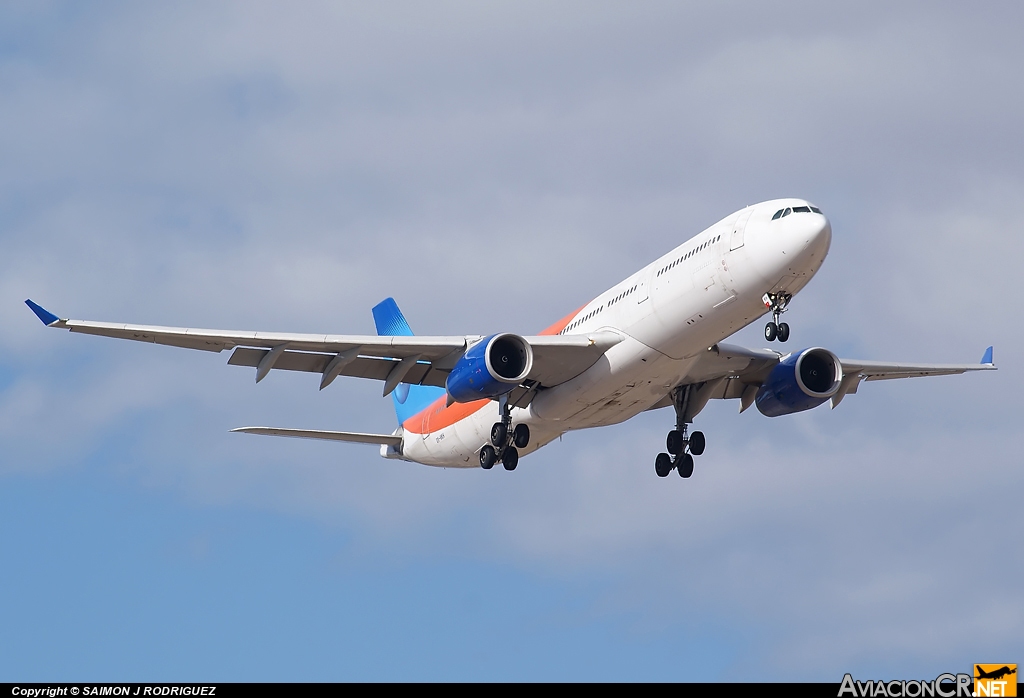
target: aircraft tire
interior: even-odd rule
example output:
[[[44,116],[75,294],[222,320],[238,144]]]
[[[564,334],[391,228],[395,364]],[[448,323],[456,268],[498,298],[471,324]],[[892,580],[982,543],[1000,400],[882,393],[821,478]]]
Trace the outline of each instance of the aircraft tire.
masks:
[[[764,335],[766,340],[770,342],[775,340],[778,335],[778,326],[773,322],[768,322],[765,327]]]
[[[704,434],[700,431],[695,431],[690,435],[689,447],[690,453],[695,456],[700,456],[705,452],[706,440]]]
[[[508,447],[502,455],[502,460],[503,466],[507,471],[511,471],[515,470],[518,464],[519,456],[517,449],[514,447]]]
[[[490,435],[491,443],[495,448],[501,448],[506,445],[507,437],[507,429],[506,425],[500,422],[496,422],[492,427]]]
[[[683,452],[684,448],[684,443],[683,434],[677,430],[673,430],[668,433],[666,441],[666,448],[669,454],[673,455],[677,455]]]
[[[528,425],[524,424],[518,424],[513,431],[513,442],[516,447],[522,449],[528,446],[530,438],[530,431]]]
[[[664,478],[671,472],[672,466],[671,457],[666,453],[659,453],[656,459],[655,468],[657,476]]]
[[[693,474],[694,464],[693,456],[687,453],[680,456],[677,465],[677,470],[681,478],[688,478]]]
[[[789,340],[790,333],[790,326],[786,323],[780,323],[778,326],[778,341],[783,343]]]
[[[491,469],[495,463],[496,459],[496,454],[494,448],[489,445],[485,445],[481,450],[479,456],[481,469]]]

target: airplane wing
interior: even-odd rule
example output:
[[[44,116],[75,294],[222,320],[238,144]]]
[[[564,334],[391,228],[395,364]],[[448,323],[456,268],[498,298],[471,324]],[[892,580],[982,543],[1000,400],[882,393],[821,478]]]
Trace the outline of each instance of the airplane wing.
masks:
[[[302,334],[167,327],[62,319],[28,299],[27,304],[45,325],[73,332],[215,352],[233,349],[228,364],[256,367],[256,382],[260,381],[273,369],[321,373],[320,389],[326,388],[338,375],[384,380],[384,396],[403,383],[444,387],[448,374],[469,347],[483,337],[477,335],[457,336],[395,336]],[[537,388],[557,385],[578,375],[595,363],[603,353],[623,339],[613,332],[596,332],[588,335],[551,335],[523,337],[531,345],[534,355],[533,367],[525,382],[531,395]]]
[[[740,399],[740,413],[752,405],[758,390],[778,363],[788,355],[766,349],[752,349],[721,343],[709,348],[696,359],[680,382],[680,386],[693,386],[695,390],[687,411],[691,418],[700,412],[710,399]],[[983,355],[981,363],[967,364],[917,364],[884,362],[839,358],[844,376],[838,391],[831,399],[831,407],[835,408],[847,394],[856,394],[861,382],[914,377],[950,375],[982,370],[996,370],[993,360],[993,348],[989,347]],[[668,395],[650,409],[655,409],[672,405],[672,399]]]

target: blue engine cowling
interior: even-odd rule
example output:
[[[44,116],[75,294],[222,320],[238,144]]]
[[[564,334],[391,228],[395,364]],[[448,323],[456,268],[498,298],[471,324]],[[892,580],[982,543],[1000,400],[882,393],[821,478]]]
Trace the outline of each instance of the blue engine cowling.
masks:
[[[511,391],[523,381],[531,370],[533,358],[532,349],[528,342],[518,335],[504,333],[490,336],[474,344],[458,361],[447,378],[446,387],[449,396],[456,402],[464,403],[498,396]]]
[[[802,351],[791,354],[777,364],[759,390],[755,399],[758,410],[766,416],[773,417],[804,411],[820,405],[837,393],[843,377],[841,363],[833,353],[823,348],[809,348]]]

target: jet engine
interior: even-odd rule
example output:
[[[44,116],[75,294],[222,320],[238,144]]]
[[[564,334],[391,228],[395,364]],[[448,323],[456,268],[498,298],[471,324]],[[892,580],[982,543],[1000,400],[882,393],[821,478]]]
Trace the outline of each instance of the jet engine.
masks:
[[[838,392],[843,376],[841,363],[833,353],[823,348],[810,348],[790,354],[776,365],[760,388],[755,399],[758,410],[766,416],[773,417],[804,411],[820,405]]]
[[[504,333],[492,335],[478,342],[468,349],[456,364],[447,378],[446,387],[449,396],[456,402],[464,403],[486,398],[496,397],[512,390],[524,380],[532,368],[533,356],[532,348],[524,338],[515,334]]]

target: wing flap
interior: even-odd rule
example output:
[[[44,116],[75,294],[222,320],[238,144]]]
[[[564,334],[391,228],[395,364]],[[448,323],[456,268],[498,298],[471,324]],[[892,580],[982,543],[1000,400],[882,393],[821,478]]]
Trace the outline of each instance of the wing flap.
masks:
[[[553,386],[577,376],[590,367],[612,346],[623,340],[618,334],[607,332],[590,336],[584,335],[553,337],[526,337],[534,352],[534,368],[527,380],[527,387],[516,389],[529,393],[535,385]],[[366,348],[359,348],[360,355],[341,369],[339,375],[380,380],[385,381],[399,359],[387,357],[365,356]],[[309,372],[322,374],[335,355],[310,352],[294,351],[288,348],[274,362],[273,369]],[[420,361],[402,378],[404,383],[444,387],[448,372],[435,363]],[[270,350],[260,348],[236,347],[228,361],[230,365],[257,367]],[[523,402],[517,397],[516,405]]]
[[[276,369],[323,374],[336,355],[293,351],[285,350],[272,366]],[[360,356],[344,365],[337,375],[385,381],[398,361],[388,358]],[[447,373],[434,369],[429,363],[419,362],[403,377],[403,383],[444,387]],[[252,367],[258,367],[263,358],[269,354],[270,350],[239,347],[235,349],[228,361],[229,365]]]

